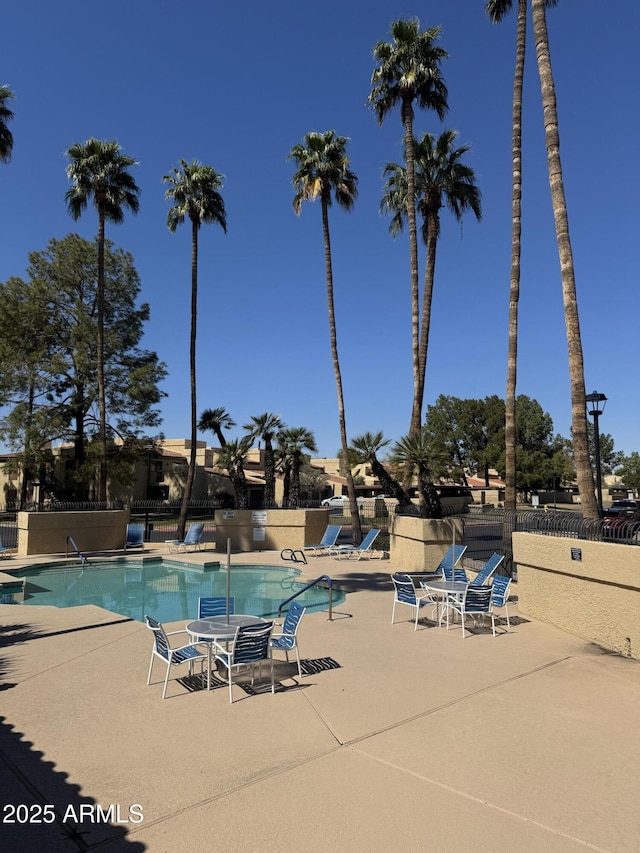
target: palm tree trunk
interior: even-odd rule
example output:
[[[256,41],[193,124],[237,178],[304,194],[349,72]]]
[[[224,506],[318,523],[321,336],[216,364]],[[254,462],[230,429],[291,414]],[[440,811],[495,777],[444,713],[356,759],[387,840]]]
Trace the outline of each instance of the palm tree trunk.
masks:
[[[196,343],[197,321],[198,258],[198,235],[199,221],[192,219],[192,273],[190,351],[191,417],[191,443],[189,464],[178,524],[177,537],[180,541],[184,538],[188,509],[195,477],[196,460],[197,426],[196,371]]]
[[[105,238],[105,219],[104,208],[100,204],[99,209],[98,255],[97,310],[97,371],[99,414],[99,465],[98,500],[105,503],[107,499],[107,453],[106,430],[106,409],[104,371],[104,320],[105,298],[104,250]]]
[[[338,354],[333,287],[331,248],[328,215],[328,199],[323,195],[321,199],[322,207],[322,217],[325,257],[330,338],[332,358],[336,382],[342,455],[343,460],[348,460],[348,444],[341,373]],[[350,467],[346,463],[345,471],[352,523],[352,535],[354,544],[359,544],[362,540],[362,531],[355,491],[355,486]]]
[[[532,0],[533,31],[541,88],[550,186],[561,271],[563,298],[568,348],[572,411],[572,434],[578,486],[584,517],[597,518],[598,512],[588,451],[583,353],[580,330],[574,269],[560,155],[560,146],[555,89],[550,57],[545,8],[545,0]]]
[[[275,506],[275,462],[273,449],[270,440],[265,439],[265,446],[264,450],[265,462],[265,478],[264,499],[263,504],[265,508],[271,508]]]
[[[423,401],[426,376],[426,368],[430,330],[430,322],[436,261],[439,218],[438,213],[429,214],[428,232],[422,310],[420,333],[419,360],[419,379],[418,392],[421,410]]]
[[[525,58],[527,0],[518,0],[516,47],[512,115],[512,246],[509,301],[507,372],[505,406],[505,510],[516,511],[516,427],[515,408],[517,375],[518,317],[520,286],[521,233],[522,134],[522,100]]]
[[[413,107],[410,99],[405,99],[402,105],[402,115],[404,126],[404,142],[407,180],[407,213],[410,251],[410,272],[412,327],[412,353],[414,388],[414,395],[409,434],[416,434],[420,430],[421,420],[422,399],[420,397],[419,372],[419,291],[418,268],[418,246],[415,201],[415,165],[413,131]],[[405,489],[410,486],[405,475]]]

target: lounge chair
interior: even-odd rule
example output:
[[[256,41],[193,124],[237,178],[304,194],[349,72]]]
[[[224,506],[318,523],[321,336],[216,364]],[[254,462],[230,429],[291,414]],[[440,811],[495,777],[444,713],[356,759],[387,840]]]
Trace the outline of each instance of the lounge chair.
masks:
[[[494,574],[496,570],[504,560],[504,556],[494,552],[492,556],[484,563],[477,575],[470,583],[475,586],[487,584]]]
[[[170,551],[185,551],[190,549],[194,549],[200,550],[200,540],[202,536],[204,525],[204,523],[195,523],[190,525],[182,542],[172,542],[169,547]]]
[[[303,546],[303,551],[311,551],[314,556],[318,556],[322,553],[326,552],[330,547],[334,546],[342,529],[342,525],[328,525],[322,538],[320,543],[307,545]]]
[[[375,551],[371,548],[375,540],[381,532],[379,529],[371,528],[364,538],[359,546],[333,546],[328,549],[330,554],[340,559],[348,559],[355,554],[357,561],[366,555],[368,557],[377,554],[380,560],[384,555],[384,551]]]
[[[132,523],[127,524],[124,550],[135,548],[142,548],[144,551],[144,525],[139,523]]]
[[[13,549],[11,549],[3,545],[0,537],[0,556],[4,557],[8,557],[9,555],[9,551]]]

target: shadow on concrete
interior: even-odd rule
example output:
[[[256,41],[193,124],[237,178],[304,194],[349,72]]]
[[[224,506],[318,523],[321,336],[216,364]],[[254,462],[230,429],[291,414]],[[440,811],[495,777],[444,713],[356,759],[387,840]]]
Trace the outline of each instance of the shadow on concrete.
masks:
[[[55,763],[44,759],[44,755],[6,716],[0,716],[0,801],[2,829],[2,850],[24,853],[57,853],[61,851],[87,851],[97,846],[108,853],[141,853],[148,848],[144,844],[127,840],[128,826],[141,825],[140,809],[131,809],[132,803],[97,803],[95,799],[81,793],[81,786],[67,782],[68,774],[56,768]],[[42,638],[45,633],[27,624],[16,623],[0,626],[0,649]],[[6,652],[0,655],[0,690],[20,686],[16,683],[6,684],[5,677],[17,669],[17,665]],[[45,704],[43,696],[43,713],[46,713]]]
[[[388,568],[387,571],[379,571],[375,572],[367,571],[352,571],[341,574],[333,579],[333,584],[335,588],[347,592],[354,592],[359,590],[382,591],[392,591],[393,587],[390,576],[392,571]]]

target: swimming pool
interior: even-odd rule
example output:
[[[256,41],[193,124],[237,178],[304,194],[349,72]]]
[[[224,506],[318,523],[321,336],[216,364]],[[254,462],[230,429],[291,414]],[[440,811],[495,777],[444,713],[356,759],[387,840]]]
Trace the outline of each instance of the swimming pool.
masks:
[[[18,572],[14,575],[25,579],[24,604],[69,607],[92,604],[143,623],[145,613],[164,623],[197,617],[199,596],[226,596],[226,565],[198,566],[155,558],[137,560],[128,558],[115,561],[89,560],[85,566],[64,564],[47,564]],[[276,617],[280,604],[305,585],[297,579],[301,572],[290,568],[248,565],[231,565],[230,594],[235,597],[235,612],[261,616]],[[296,599],[313,612],[328,608],[328,590],[314,586]],[[345,601],[345,593],[333,589],[333,606]]]

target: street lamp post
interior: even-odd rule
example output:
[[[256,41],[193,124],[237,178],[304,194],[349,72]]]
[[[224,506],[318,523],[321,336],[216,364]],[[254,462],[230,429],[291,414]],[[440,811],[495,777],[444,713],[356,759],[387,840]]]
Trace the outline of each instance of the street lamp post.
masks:
[[[589,414],[593,417],[594,425],[595,460],[596,474],[596,485],[599,516],[602,517],[603,513],[601,472],[600,449],[599,416],[603,414],[607,399],[606,395],[594,391],[593,393],[586,395],[585,398]]]

